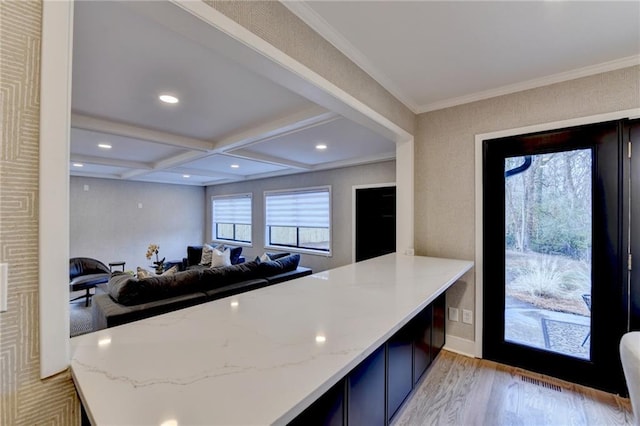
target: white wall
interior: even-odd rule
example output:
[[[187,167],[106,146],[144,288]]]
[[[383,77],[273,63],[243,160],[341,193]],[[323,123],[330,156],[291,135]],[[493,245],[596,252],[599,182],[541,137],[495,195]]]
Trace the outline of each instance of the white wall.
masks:
[[[206,238],[210,241],[212,236],[211,215],[211,197],[215,195],[226,195],[242,193],[253,193],[252,228],[252,247],[244,247],[243,252],[248,260],[267,251],[264,247],[264,191],[332,185],[332,257],[318,255],[302,254],[300,264],[311,268],[316,272],[341,266],[352,262],[352,186],[358,185],[395,182],[395,160],[372,164],[331,170],[284,176],[208,187],[206,193],[207,212],[206,221]]]
[[[203,187],[163,184],[79,177],[70,177],[70,257],[95,257],[106,264],[111,261],[122,260],[126,261],[126,269],[135,270],[136,266],[149,267],[152,263],[144,257],[149,243],[160,244],[160,258],[164,257],[168,260],[181,259],[186,256],[186,245],[201,244],[204,240],[205,218],[205,191]],[[84,190],[86,184],[89,190]],[[142,208],[137,207],[142,202]]]

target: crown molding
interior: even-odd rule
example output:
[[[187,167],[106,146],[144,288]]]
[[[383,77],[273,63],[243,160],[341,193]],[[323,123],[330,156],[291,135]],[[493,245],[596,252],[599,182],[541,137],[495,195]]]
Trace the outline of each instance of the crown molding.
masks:
[[[532,89],[602,73],[624,68],[640,65],[640,54],[577,69],[517,83],[454,98],[447,99],[426,104],[417,109],[418,114],[442,109],[482,100]]]
[[[323,18],[308,5],[303,1],[281,1],[281,4],[332,45],[371,77],[415,114],[417,113],[419,106],[406,94],[384,73],[378,69],[369,61],[365,55],[356,48]]]

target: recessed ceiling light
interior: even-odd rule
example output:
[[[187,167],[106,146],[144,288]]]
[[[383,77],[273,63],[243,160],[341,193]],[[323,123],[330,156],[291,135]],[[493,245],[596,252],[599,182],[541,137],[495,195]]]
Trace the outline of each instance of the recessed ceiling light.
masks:
[[[327,145],[325,144],[317,144],[315,147],[316,150],[325,150],[327,149]]]
[[[187,174],[184,174],[182,177],[186,179],[190,178],[191,176]]]
[[[176,97],[171,95],[165,94],[159,96],[159,99],[163,102],[171,104],[175,104],[179,102],[179,99]]]
[[[229,167],[236,169],[240,167],[238,164],[231,164],[231,166]]]
[[[112,145],[105,143],[102,143],[98,144],[98,147],[102,149],[111,149],[112,147]]]
[[[73,163],[73,167],[83,167],[83,164],[81,163]]]
[[[315,341],[318,343],[322,343],[326,342],[326,337],[323,335],[318,335],[315,337]]]

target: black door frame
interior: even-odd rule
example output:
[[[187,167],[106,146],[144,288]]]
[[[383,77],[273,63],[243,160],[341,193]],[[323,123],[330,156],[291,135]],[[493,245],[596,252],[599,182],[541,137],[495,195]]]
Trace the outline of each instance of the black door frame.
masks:
[[[483,357],[537,371],[561,378],[614,392],[623,391],[624,386],[618,360],[617,343],[626,328],[626,314],[620,307],[625,302],[626,280],[626,251],[623,224],[623,213],[626,185],[624,181],[624,151],[622,121],[579,126],[568,129],[560,129],[483,141],[483,248],[484,265],[483,292]],[[506,342],[503,338],[504,322],[504,238],[486,238],[491,230],[504,229],[504,212],[504,157],[568,150],[566,149],[590,148],[594,149],[593,224],[601,222],[608,218],[616,217],[615,221],[606,221],[606,228],[594,228],[593,277],[592,340],[591,361],[586,361]]]

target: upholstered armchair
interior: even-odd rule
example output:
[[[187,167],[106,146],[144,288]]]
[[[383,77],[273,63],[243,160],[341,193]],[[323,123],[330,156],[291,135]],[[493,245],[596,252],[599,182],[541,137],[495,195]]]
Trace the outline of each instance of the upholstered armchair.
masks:
[[[635,417],[633,425],[640,426],[640,331],[626,333],[622,338],[620,344],[620,355],[628,390],[633,412]]]
[[[100,284],[108,282],[111,274],[109,268],[103,263],[95,259],[84,257],[70,258],[69,278],[70,280],[70,291],[75,291],[86,290],[85,294],[70,300],[72,301],[86,297],[85,306],[88,306],[92,296],[91,289]]]

